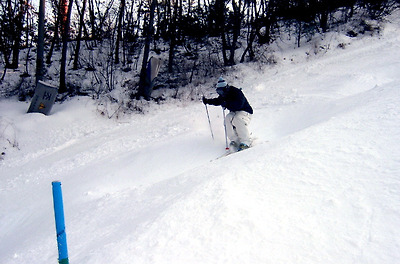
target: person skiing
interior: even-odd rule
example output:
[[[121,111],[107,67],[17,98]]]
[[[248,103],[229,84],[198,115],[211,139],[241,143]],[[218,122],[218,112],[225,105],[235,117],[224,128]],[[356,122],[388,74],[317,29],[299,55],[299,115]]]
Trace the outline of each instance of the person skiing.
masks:
[[[202,100],[204,104],[208,104],[217,106],[220,105],[230,111],[226,116],[224,122],[225,122],[227,135],[231,141],[230,146],[236,148],[238,151],[249,148],[251,141],[248,126],[252,118],[253,110],[248,101],[241,90],[241,89],[228,85],[226,81],[221,77],[220,77],[216,86],[216,92],[220,95],[216,98],[208,99],[203,96]]]

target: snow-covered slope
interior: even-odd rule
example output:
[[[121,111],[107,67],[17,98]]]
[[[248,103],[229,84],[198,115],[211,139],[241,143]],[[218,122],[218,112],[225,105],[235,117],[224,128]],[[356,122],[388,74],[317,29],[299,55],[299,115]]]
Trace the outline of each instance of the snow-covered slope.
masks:
[[[388,24],[380,37],[351,40],[338,34],[332,35],[329,52],[306,56],[307,47],[295,50],[285,49],[276,52],[278,65],[256,68],[251,65],[239,65],[235,73],[225,77],[233,85],[242,87],[255,111],[251,125],[254,141],[254,148],[215,160],[223,153],[225,145],[221,108],[209,107],[212,128],[216,138],[212,140],[204,106],[199,102],[157,105],[150,113],[110,121],[99,114],[93,102],[86,98],[78,98],[53,106],[53,115],[25,114],[29,104],[6,100],[0,101],[0,146],[4,154],[0,163],[0,263],[54,263],[58,260],[51,190],[51,181],[62,181],[70,263],[253,263],[361,263],[397,263],[400,258],[400,27],[398,19]],[[336,48],[337,43],[345,43],[346,49]]]

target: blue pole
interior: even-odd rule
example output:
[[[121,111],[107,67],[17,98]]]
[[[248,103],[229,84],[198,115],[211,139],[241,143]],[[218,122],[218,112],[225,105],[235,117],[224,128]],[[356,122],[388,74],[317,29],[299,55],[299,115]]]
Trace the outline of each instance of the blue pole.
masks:
[[[69,262],[68,257],[67,242],[65,230],[64,211],[63,206],[63,202],[61,186],[61,182],[56,181],[52,183],[54,209],[56,229],[58,249],[59,259],[59,264],[68,264]]]

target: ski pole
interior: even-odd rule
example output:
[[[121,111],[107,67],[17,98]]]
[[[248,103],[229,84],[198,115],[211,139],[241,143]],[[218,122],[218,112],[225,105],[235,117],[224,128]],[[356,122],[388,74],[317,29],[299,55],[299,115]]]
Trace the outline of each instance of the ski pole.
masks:
[[[205,106],[207,114],[209,125],[212,137],[212,138],[214,141],[214,137],[211,124],[207,105],[206,103]]]
[[[226,124],[225,111],[224,107],[222,107],[223,111],[224,128],[225,136],[226,146],[226,150],[229,150],[228,142],[227,137],[227,131]]]

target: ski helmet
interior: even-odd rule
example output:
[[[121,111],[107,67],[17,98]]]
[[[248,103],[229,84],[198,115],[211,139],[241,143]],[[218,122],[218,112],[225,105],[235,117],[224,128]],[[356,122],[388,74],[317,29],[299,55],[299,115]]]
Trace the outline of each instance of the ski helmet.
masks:
[[[227,86],[227,83],[221,76],[218,80],[218,82],[216,86],[216,88],[223,88]]]

